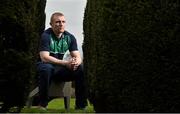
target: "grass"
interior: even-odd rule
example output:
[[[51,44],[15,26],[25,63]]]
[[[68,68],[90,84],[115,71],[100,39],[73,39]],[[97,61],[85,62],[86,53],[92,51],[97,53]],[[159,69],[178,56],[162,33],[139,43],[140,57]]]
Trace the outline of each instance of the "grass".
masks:
[[[24,107],[21,111],[21,113],[95,113],[93,107],[93,106],[88,103],[88,105],[86,109],[84,110],[76,110],[74,109],[75,105],[75,99],[73,98],[71,98],[70,103],[70,110],[68,111],[65,110],[64,105],[64,99],[62,98],[56,98],[58,99],[54,99],[48,103],[48,105],[47,110],[43,110],[38,108],[37,106],[33,106],[30,108]]]

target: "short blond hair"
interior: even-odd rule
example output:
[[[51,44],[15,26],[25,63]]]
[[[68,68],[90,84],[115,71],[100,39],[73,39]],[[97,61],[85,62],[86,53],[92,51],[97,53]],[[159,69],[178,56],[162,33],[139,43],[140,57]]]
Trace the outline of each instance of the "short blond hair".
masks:
[[[60,12],[56,12],[52,14],[50,20],[50,24],[52,22],[54,17],[57,16],[64,16],[64,14]]]

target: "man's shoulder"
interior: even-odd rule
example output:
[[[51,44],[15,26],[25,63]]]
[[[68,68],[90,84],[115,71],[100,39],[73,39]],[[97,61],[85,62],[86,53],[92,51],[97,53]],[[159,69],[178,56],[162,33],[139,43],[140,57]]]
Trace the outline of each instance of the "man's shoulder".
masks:
[[[52,33],[52,29],[50,28],[49,28],[45,30],[44,31],[42,34],[50,35]]]
[[[52,35],[52,29],[48,28],[49,29],[44,30],[42,34],[41,33],[41,37],[47,39],[48,38],[49,40],[51,33]]]
[[[64,35],[67,35],[71,37],[74,37],[74,35],[67,31],[64,31]]]

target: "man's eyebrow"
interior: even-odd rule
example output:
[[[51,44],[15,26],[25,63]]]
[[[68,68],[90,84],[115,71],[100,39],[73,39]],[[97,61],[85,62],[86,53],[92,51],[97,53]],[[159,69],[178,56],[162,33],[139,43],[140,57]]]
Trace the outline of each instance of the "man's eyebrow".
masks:
[[[65,22],[65,20],[61,20],[63,21],[54,21],[57,22]]]

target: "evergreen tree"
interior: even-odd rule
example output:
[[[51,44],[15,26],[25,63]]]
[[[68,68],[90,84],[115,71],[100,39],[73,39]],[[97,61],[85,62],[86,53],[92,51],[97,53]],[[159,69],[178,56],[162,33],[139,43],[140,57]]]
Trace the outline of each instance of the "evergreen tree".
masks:
[[[0,9],[0,63],[1,69],[0,67],[0,72],[1,90],[0,99],[3,103],[2,107],[1,112],[7,112],[11,106],[16,106],[20,108],[24,106],[29,92],[32,84],[35,77],[35,62],[37,58],[37,50],[41,32],[44,30],[45,24],[45,13],[44,13],[46,1],[47,0],[1,0]]]
[[[84,42],[83,46],[85,74],[88,80],[89,92],[89,98],[94,107],[96,112],[179,112],[180,102],[180,80],[179,76],[180,72],[180,35],[179,31],[180,27],[180,17],[179,13],[180,4],[178,0],[137,0],[133,1],[129,0],[87,0],[87,5],[85,10],[84,23]]]

